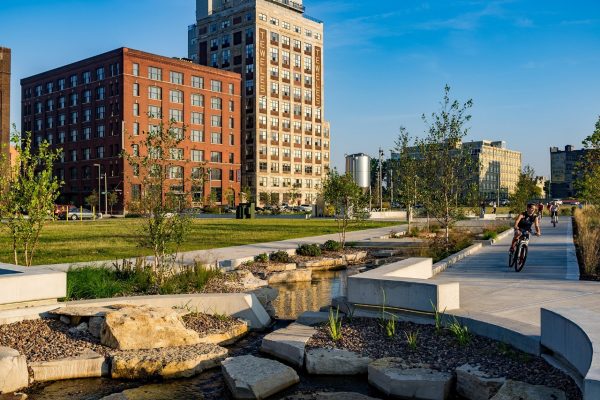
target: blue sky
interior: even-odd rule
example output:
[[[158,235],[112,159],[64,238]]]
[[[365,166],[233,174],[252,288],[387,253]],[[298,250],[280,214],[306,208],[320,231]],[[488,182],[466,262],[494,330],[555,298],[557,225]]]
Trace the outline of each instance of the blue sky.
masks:
[[[425,129],[419,115],[437,110],[445,83],[450,85],[454,97],[462,101],[472,98],[474,102],[469,139],[506,140],[509,147],[523,152],[523,163],[532,165],[539,174],[549,174],[549,147],[570,144],[580,148],[582,139],[591,133],[600,111],[600,1],[516,1],[408,1],[387,0],[377,1],[305,0],[307,14],[325,21],[325,115],[332,123],[332,164],[342,167],[344,153],[363,152],[375,155],[379,146],[387,150],[392,148],[400,125],[406,126],[413,135],[422,135]],[[0,44],[13,49],[13,77],[12,120],[19,122],[19,79],[58,66],[122,46],[130,47],[169,56],[187,56],[187,25],[194,22],[195,0],[0,0]]]

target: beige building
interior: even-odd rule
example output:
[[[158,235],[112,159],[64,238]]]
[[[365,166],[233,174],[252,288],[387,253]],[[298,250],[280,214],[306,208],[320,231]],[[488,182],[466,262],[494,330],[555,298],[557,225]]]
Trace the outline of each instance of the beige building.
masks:
[[[323,23],[306,15],[301,1],[277,0],[197,0],[196,24],[189,26],[189,58],[197,63],[241,73],[243,82],[242,139],[242,187],[249,187],[254,195],[262,201],[267,194],[277,202],[313,203],[316,199],[323,178],[329,169],[330,155],[330,131],[324,115],[323,28]],[[298,194],[294,200],[290,197],[293,192]]]
[[[6,157],[10,157],[10,93],[11,63],[11,50],[8,48],[0,47],[0,157],[2,154]]]
[[[469,148],[473,157],[475,162],[479,164],[478,182],[480,196],[485,199],[491,201],[495,201],[507,199],[509,194],[513,193],[517,184],[521,170],[521,153],[517,151],[507,149],[505,141],[494,141],[484,140],[463,143],[463,146]]]

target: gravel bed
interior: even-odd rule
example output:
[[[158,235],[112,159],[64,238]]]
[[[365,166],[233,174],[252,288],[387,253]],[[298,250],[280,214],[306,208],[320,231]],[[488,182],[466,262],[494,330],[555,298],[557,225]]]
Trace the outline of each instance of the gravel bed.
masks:
[[[199,333],[201,337],[210,334],[224,332],[237,325],[243,324],[244,323],[236,318],[228,316],[216,316],[199,313],[192,313],[187,315],[183,316],[183,320],[186,327]]]
[[[90,349],[106,356],[110,349],[100,344],[99,340],[86,331],[69,332],[70,327],[57,320],[49,319],[37,319],[4,325],[0,325],[0,346],[6,346],[17,350],[26,357],[29,362],[47,361],[78,356],[85,349]]]
[[[419,366],[424,364],[433,369],[450,372],[464,364],[479,365],[482,370],[495,377],[504,377],[537,385],[543,385],[560,389],[565,391],[569,399],[578,400],[582,398],[580,390],[570,377],[546,363],[542,358],[525,353],[503,343],[472,334],[470,344],[460,346],[451,333],[446,330],[437,335],[433,325],[421,325],[408,322],[396,322],[396,335],[392,338],[388,338],[380,327],[378,319],[354,318],[352,322],[344,321],[342,325],[342,338],[335,342],[330,339],[328,325],[317,327],[316,333],[307,344],[307,348],[336,348],[350,350],[375,359],[386,357],[399,357],[408,365]],[[414,351],[408,347],[405,333],[418,332],[417,347]]]
[[[247,290],[241,283],[239,278],[236,274],[232,273],[226,273],[219,276],[211,278],[207,281],[205,285],[202,289],[202,293],[238,293],[243,292]]]

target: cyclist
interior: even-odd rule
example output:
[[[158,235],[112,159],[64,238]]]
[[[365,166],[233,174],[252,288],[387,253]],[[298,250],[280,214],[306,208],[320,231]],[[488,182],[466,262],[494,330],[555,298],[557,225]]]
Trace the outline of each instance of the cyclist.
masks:
[[[510,252],[513,252],[516,244],[523,231],[524,232],[531,232],[532,226],[535,226],[536,236],[540,236],[541,232],[537,216],[535,212],[536,205],[532,203],[528,203],[526,211],[522,213],[516,218],[514,227],[515,231],[514,237],[511,245]]]
[[[537,205],[538,217],[540,220],[540,222],[543,215],[544,208],[544,204],[541,202]]]
[[[559,207],[557,203],[558,202],[553,202],[550,208],[551,219],[552,221],[556,221],[557,224],[558,222],[558,215]]]

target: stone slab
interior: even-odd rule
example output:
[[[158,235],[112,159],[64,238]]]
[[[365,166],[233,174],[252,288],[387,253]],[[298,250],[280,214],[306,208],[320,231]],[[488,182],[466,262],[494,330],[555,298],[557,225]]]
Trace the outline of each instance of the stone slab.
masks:
[[[288,271],[276,272],[268,275],[267,280],[269,284],[287,283],[302,282],[310,282],[312,278],[312,270],[307,268],[301,268],[299,269],[290,270]]]
[[[265,353],[269,354],[279,359],[287,362],[297,367],[303,367],[305,355],[305,345],[315,332],[314,328],[296,323],[292,323],[287,327],[273,332],[267,335],[263,338],[260,350]]]
[[[0,346],[0,394],[15,392],[16,391],[27,387],[29,383],[29,377],[27,367],[26,357],[22,355],[16,350],[8,347]]]
[[[505,378],[496,378],[490,377],[482,371],[480,370],[478,366],[472,366],[468,364],[464,364],[456,369],[456,376],[457,380],[456,389],[457,393],[467,399],[472,400],[489,400],[500,388],[504,384],[506,380]]]
[[[371,358],[362,356],[354,352],[340,349],[333,349],[316,348],[307,350],[305,357],[306,368],[309,374],[322,375],[358,375],[367,373],[369,363],[373,361]]]
[[[16,309],[22,306],[18,303],[24,303],[41,300],[57,299],[66,297],[66,272],[56,271],[46,268],[28,268],[13,266],[2,269],[14,271],[16,273],[4,274],[0,275],[0,303],[5,309],[12,303]]]
[[[216,344],[224,346],[234,343],[244,336],[248,333],[248,327],[247,323],[243,321],[239,321],[238,323],[221,332],[208,334],[200,337],[200,343]]]
[[[490,399],[493,400],[516,400],[514,399],[523,400],[566,400],[566,396],[564,392],[560,390],[538,385],[532,385],[522,382],[510,380],[507,380],[505,384],[503,385],[495,396]]]
[[[110,375],[109,364],[105,357],[91,350],[86,350],[79,356],[50,361],[38,362],[33,362],[29,363],[33,376],[33,380],[37,382],[51,381],[82,378],[93,378],[106,376]]]
[[[225,381],[234,398],[239,399],[264,399],[289,387],[299,382],[299,377],[295,370],[277,361],[257,357],[250,355],[228,358],[222,362],[222,369]]]
[[[296,318],[296,323],[309,326],[313,326],[328,322],[329,318],[329,312],[322,312],[306,311],[299,315],[297,319]]]
[[[296,263],[270,263],[264,267],[267,272],[278,272],[294,270],[297,268]]]

